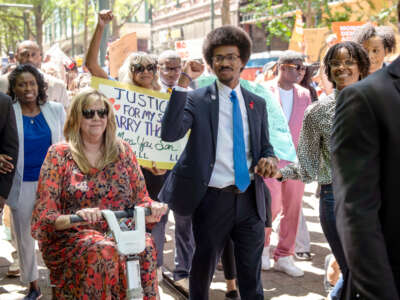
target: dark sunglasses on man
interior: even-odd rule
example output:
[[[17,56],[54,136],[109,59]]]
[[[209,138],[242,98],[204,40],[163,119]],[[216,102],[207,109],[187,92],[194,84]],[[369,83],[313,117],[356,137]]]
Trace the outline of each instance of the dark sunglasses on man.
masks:
[[[108,109],[104,108],[105,109],[100,109],[96,110],[92,109],[88,110],[84,110],[83,109],[82,114],[85,119],[93,119],[96,113],[97,113],[98,117],[102,119],[106,117],[108,114]]]
[[[139,73],[143,73],[146,69],[148,72],[152,72],[155,73],[157,69],[157,68],[156,64],[149,64],[145,66],[144,66],[140,64],[135,64],[131,66],[131,71],[134,72]]]
[[[303,65],[293,64],[282,64],[284,65],[294,69],[297,71],[305,71],[307,67]]]

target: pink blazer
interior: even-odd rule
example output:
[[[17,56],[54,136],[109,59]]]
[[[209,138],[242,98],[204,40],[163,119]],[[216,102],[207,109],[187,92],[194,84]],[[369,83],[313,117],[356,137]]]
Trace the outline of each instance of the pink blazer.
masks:
[[[293,107],[289,123],[289,127],[294,145],[297,148],[305,110],[307,106],[311,104],[311,99],[310,95],[309,90],[295,83],[294,88]],[[277,79],[266,82],[265,87],[276,97],[274,98],[282,104],[279,91]],[[281,162],[279,166],[282,167],[288,163]]]

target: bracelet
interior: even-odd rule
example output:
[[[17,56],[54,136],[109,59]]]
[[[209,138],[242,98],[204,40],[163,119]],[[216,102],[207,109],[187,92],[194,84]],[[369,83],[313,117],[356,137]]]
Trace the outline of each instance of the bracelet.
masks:
[[[181,75],[183,75],[188,78],[191,83],[193,80],[187,73],[183,72],[181,72]]]

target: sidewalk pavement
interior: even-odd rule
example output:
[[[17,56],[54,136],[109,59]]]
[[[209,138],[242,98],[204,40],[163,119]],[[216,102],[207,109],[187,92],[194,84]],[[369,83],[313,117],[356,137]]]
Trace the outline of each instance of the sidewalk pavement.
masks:
[[[314,255],[312,261],[307,261],[297,262],[297,265],[304,270],[304,277],[298,278],[293,278],[281,272],[269,271],[263,271],[262,276],[264,291],[264,298],[274,300],[290,300],[294,299],[315,300],[323,300],[326,296],[323,287],[324,263],[325,256],[330,252],[329,247],[323,235],[319,221],[319,200],[313,196],[316,189],[316,184],[306,185],[306,191],[304,199],[303,211],[307,221],[307,225],[311,235],[311,251]],[[12,260],[11,254],[12,248],[8,242],[0,239],[0,300],[13,300],[22,299],[27,290],[26,286],[21,283],[18,278],[6,278],[7,267]],[[210,300],[224,300],[226,288],[222,271],[216,271],[215,276],[210,291]],[[48,279],[48,271],[41,260],[39,260],[40,285],[44,295],[43,300],[51,299],[51,290]],[[169,270],[173,270],[174,257],[173,240],[169,240],[165,245],[164,256],[165,268]],[[162,300],[182,299],[174,290],[170,289],[167,285],[162,283],[160,286],[160,295]],[[173,238],[174,224],[173,215],[170,213],[167,228],[167,234]],[[276,245],[277,241],[277,236],[274,232],[272,235],[272,245]]]

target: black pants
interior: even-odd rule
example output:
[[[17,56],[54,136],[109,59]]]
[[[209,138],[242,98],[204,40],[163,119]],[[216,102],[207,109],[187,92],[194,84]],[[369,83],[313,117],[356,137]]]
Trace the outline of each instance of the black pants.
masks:
[[[237,276],[236,271],[236,266],[234,252],[234,247],[233,240],[229,239],[226,244],[224,248],[221,256],[221,260],[223,267],[224,272],[224,276],[226,280],[231,280],[236,279]]]
[[[253,183],[245,193],[237,194],[209,188],[193,216],[193,230],[196,246],[190,273],[190,300],[208,300],[209,289],[218,259],[229,238],[233,241],[237,272],[238,285],[242,300],[264,300],[261,278],[261,258],[264,242],[264,224],[257,214],[254,187]]]

